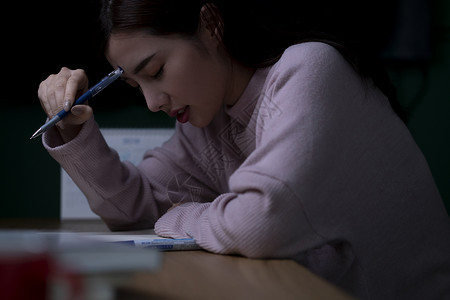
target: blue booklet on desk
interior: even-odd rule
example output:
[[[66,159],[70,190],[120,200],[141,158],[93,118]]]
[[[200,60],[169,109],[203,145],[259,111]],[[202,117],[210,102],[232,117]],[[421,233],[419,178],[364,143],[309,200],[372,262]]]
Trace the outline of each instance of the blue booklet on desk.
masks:
[[[200,250],[201,248],[196,242],[195,240],[190,238],[180,239],[163,238],[159,236],[150,234],[122,234],[112,233],[108,234],[102,233],[75,233],[81,237],[98,241],[109,242],[124,244],[141,248],[151,248],[166,251],[194,250]]]

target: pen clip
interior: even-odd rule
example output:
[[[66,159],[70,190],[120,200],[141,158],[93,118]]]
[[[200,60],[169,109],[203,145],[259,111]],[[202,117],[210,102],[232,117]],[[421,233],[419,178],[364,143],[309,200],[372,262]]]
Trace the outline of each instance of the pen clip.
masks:
[[[92,95],[93,97],[113,82],[123,73],[123,69],[120,67],[118,67],[118,68],[110,73],[105,77],[96,85],[91,89]]]

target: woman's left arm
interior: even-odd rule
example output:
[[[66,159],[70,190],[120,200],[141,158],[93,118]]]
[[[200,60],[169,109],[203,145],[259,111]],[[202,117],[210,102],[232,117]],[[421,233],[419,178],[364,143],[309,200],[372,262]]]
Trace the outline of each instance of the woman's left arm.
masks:
[[[298,215],[302,213],[301,204],[289,188],[278,180],[262,174],[242,171],[235,174],[230,181],[232,192],[221,195],[212,202],[208,203],[187,203],[179,205],[173,208],[157,221],[155,228],[156,233],[160,235],[175,238],[193,237],[200,246],[212,252],[226,254],[239,254],[249,257],[289,257],[298,253],[302,240],[298,238],[314,235],[305,215]]]

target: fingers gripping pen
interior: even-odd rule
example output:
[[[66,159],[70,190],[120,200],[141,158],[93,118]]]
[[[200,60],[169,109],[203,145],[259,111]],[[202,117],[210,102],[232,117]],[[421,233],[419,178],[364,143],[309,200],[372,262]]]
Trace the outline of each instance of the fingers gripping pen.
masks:
[[[105,77],[98,83],[81,96],[74,102],[73,106],[77,105],[82,104],[91,98],[95,96],[105,88],[117,79],[123,72],[122,68],[118,67],[117,69],[109,74]],[[63,109],[56,115],[42,126],[32,135],[31,139],[38,137],[65,117],[70,113],[70,110],[66,111]]]

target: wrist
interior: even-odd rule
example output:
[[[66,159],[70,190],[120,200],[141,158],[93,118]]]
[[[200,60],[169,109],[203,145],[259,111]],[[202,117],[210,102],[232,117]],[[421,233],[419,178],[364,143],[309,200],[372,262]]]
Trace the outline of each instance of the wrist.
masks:
[[[61,137],[63,142],[66,143],[70,142],[72,140],[78,135],[82,128],[82,125],[70,125],[58,126],[59,125],[56,126]]]

